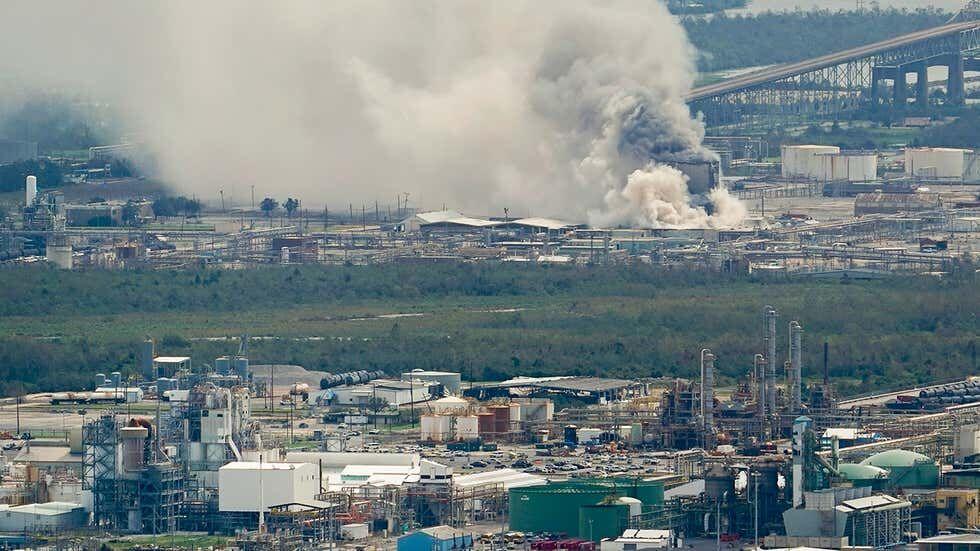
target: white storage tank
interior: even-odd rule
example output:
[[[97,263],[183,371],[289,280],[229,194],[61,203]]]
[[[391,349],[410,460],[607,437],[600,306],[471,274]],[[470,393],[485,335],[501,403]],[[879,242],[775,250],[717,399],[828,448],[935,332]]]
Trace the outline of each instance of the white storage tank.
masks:
[[[821,154],[816,156],[821,168],[813,177],[819,181],[834,181],[865,182],[877,180],[877,166],[878,158],[876,152],[851,151],[844,151],[839,153]]]
[[[478,417],[474,415],[470,415],[466,416],[460,416],[455,418],[455,438],[462,440],[475,440],[479,437],[478,424]]]
[[[422,440],[442,442],[450,435],[450,417],[439,415],[423,415],[420,419],[420,429],[421,427],[420,437]]]
[[[31,207],[34,203],[37,196],[37,178],[33,175],[26,176],[25,195],[26,206]]]
[[[971,150],[954,148],[906,148],[905,153],[905,172],[907,176],[954,180],[959,180],[963,178],[966,156],[972,152]]]
[[[781,150],[781,175],[785,178],[816,178],[822,168],[822,160],[818,158],[819,155],[839,153],[840,149],[835,146],[813,145],[782,145]]]

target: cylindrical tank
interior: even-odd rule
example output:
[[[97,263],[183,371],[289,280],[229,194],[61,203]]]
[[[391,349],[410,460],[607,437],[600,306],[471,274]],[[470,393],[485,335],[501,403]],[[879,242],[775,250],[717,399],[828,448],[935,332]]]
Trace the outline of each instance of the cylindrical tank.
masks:
[[[25,194],[25,204],[29,207],[33,205],[37,196],[37,178],[33,175],[29,175],[26,177]]]
[[[628,527],[630,507],[624,503],[613,502],[600,504],[582,506],[579,510],[579,521],[578,534],[579,538],[586,539],[597,542],[605,538],[615,538],[621,535]]]
[[[714,464],[705,474],[705,497],[713,501],[724,500],[732,500],[735,496],[735,477],[727,467],[719,464]]]
[[[238,356],[234,358],[233,363],[233,367],[235,374],[239,377],[244,380],[248,379],[250,375],[249,362],[247,357]]]
[[[95,388],[99,388],[105,386],[107,381],[106,375],[103,373],[97,373],[94,378]]]
[[[564,533],[573,538],[579,535],[579,509],[584,506],[590,506],[600,502],[608,496],[608,488],[580,484],[552,483],[546,485],[515,488],[509,490],[510,530],[529,532],[555,532]]]
[[[123,469],[129,471],[133,471],[141,469],[144,463],[143,456],[144,442],[149,433],[148,429],[140,426],[134,427],[124,427],[119,430],[119,435],[122,447],[122,455]]]
[[[568,425],[564,427],[563,435],[564,437],[564,442],[572,444],[578,444],[578,438],[577,433],[578,427],[575,425]]]
[[[116,371],[110,374],[111,386],[115,388],[122,388],[122,377],[120,372]]]
[[[455,433],[454,435],[457,439],[467,441],[479,439],[479,423],[478,416],[468,415],[466,416],[459,416],[455,418]]]
[[[494,414],[494,432],[500,435],[502,435],[509,432],[510,414],[510,408],[506,405],[499,405],[497,406],[492,406],[488,409]]]
[[[477,414],[478,420],[478,429],[481,437],[486,439],[492,437],[495,430],[494,423],[495,415],[491,412],[481,412]]]
[[[617,498],[617,503],[619,503],[627,505],[629,509],[629,517],[632,518],[641,515],[643,503],[639,499],[628,496],[624,496]]]
[[[223,356],[215,359],[214,364],[215,370],[218,374],[223,375],[227,375],[231,369],[231,360],[228,356]]]

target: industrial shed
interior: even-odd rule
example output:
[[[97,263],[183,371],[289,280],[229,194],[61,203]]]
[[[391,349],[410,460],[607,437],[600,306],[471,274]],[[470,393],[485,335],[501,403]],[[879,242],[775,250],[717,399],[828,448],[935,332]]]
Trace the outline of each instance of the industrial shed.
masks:
[[[24,505],[18,506],[0,505],[0,532],[51,532],[77,529],[87,525],[87,515],[83,506],[75,503],[59,502],[47,502],[49,503]]]
[[[941,203],[939,195],[935,193],[891,193],[876,192],[872,193],[861,193],[856,196],[854,211],[855,217],[867,214],[892,214],[904,212],[912,212],[939,208]]]
[[[425,232],[466,233],[496,226],[497,222],[483,219],[468,217],[456,211],[445,210],[422,213],[418,213],[403,220],[398,224],[397,229],[404,232]]]

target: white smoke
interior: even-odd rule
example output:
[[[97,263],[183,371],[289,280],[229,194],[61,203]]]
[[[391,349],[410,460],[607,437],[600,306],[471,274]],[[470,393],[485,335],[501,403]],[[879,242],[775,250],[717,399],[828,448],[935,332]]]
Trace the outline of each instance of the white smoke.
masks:
[[[735,200],[715,197],[719,213],[713,217],[689,205],[682,175],[650,161],[686,160],[711,157],[700,145],[704,129],[690,114],[682,98],[693,82],[692,50],[682,29],[659,2],[648,0],[512,0],[505,2],[450,0],[327,2],[312,0],[254,2],[177,0],[140,2],[102,0],[83,3],[7,0],[0,28],[0,72],[19,84],[83,90],[116,103],[158,159],[164,177],[179,189],[213,202],[221,189],[229,200],[245,205],[252,185],[257,196],[300,197],[306,206],[391,203],[397,194],[410,192],[412,207],[448,207],[479,214],[499,213],[505,206],[518,215],[537,214],[609,224],[691,226],[736,224],[742,211]]]

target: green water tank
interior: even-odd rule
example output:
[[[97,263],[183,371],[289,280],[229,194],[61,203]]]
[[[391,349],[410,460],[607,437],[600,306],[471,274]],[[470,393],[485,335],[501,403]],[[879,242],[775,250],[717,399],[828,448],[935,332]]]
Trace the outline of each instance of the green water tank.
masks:
[[[889,486],[895,488],[925,488],[938,486],[939,476],[939,469],[935,462],[927,456],[908,450],[895,449],[881,452],[871,456],[861,462],[861,465],[870,465],[884,469],[889,472]]]
[[[509,489],[510,521],[511,530],[527,532],[563,532],[569,537],[579,537],[579,509],[584,506],[595,505],[610,495],[609,487],[569,483],[553,483],[545,485]]]
[[[598,542],[604,538],[614,538],[622,535],[623,531],[628,528],[629,516],[629,506],[624,503],[603,503],[599,504],[582,506],[579,510],[578,537]]]
[[[838,465],[838,472],[856,487],[866,486],[870,486],[875,489],[882,489],[887,486],[889,478],[889,472],[882,468],[871,465],[867,465],[851,463],[843,463]]]
[[[633,497],[640,500],[644,506],[662,505],[664,501],[664,485],[662,480],[646,480],[641,478],[621,477],[609,477],[605,478],[588,478],[576,479],[568,483],[599,488],[607,488],[608,493],[620,496]]]

